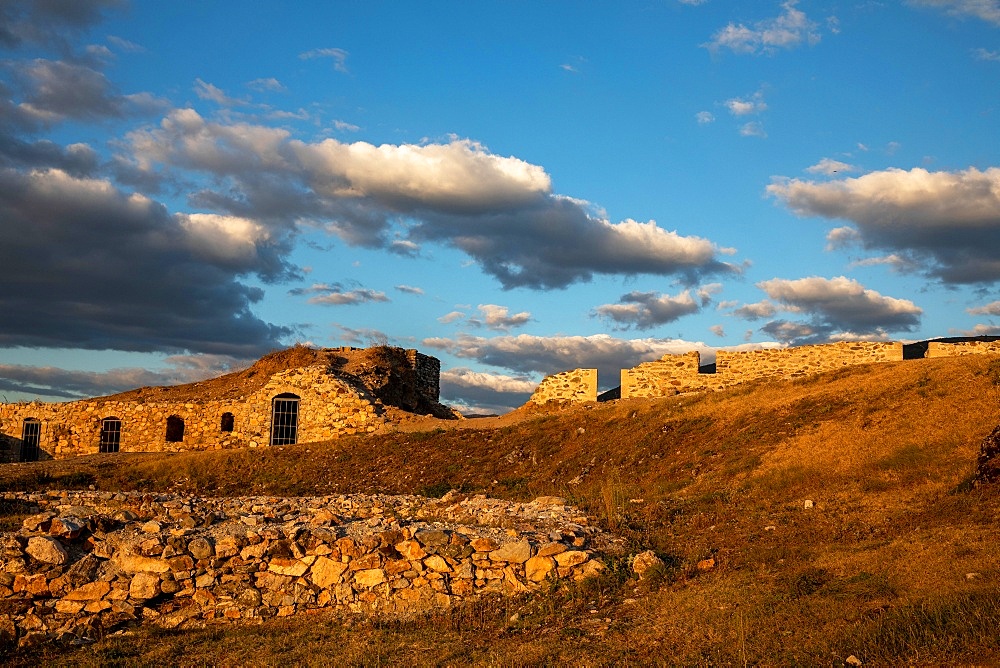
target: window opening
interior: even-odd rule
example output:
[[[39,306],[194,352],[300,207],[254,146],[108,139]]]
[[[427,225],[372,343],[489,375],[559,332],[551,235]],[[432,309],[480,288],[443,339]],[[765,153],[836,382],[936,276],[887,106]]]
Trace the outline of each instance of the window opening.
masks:
[[[271,445],[280,445],[293,444],[297,442],[297,421],[299,397],[293,394],[285,393],[274,398],[272,408],[272,418]]]
[[[185,425],[184,420],[180,417],[176,415],[168,416],[166,423],[166,433],[165,438],[166,442],[183,442]]]
[[[234,415],[230,412],[226,412],[222,414],[221,419],[220,432],[234,432]]]
[[[25,462],[36,461],[39,459],[39,450],[40,442],[41,422],[35,418],[26,418],[23,423],[21,454],[20,459]]]
[[[99,450],[102,453],[112,453],[119,452],[122,424],[120,419],[113,417],[102,419]]]

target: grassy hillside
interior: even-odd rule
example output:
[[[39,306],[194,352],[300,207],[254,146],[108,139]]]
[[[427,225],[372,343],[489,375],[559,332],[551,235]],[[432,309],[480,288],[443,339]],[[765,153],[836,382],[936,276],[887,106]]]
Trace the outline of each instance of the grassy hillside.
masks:
[[[550,493],[568,497],[627,539],[631,553],[652,547],[668,565],[653,581],[631,581],[626,563],[613,564],[606,576],[578,587],[556,587],[545,597],[480,603],[433,618],[402,622],[279,620],[254,628],[225,627],[181,634],[152,630],[102,641],[94,647],[12,657],[15,661],[59,663],[325,664],[510,665],[645,663],[654,660],[669,664],[837,664],[854,654],[867,664],[1000,662],[1000,495],[993,489],[973,489],[970,483],[980,442],[1000,420],[1000,359],[971,357],[912,361],[850,368],[797,382],[748,384],[725,392],[657,400],[630,400],[560,411],[537,410],[506,418],[506,427],[487,421],[442,422],[435,430],[257,450],[105,456],[0,468],[0,489],[83,486],[111,489],[185,490],[211,495],[262,493],[278,495],[366,492],[441,494],[451,488],[523,500]],[[697,562],[713,557],[715,569],[699,572]]]

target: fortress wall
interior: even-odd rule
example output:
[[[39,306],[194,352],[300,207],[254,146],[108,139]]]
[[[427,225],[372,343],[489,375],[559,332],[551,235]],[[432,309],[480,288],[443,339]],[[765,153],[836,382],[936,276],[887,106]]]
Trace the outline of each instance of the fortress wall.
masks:
[[[411,367],[414,371],[417,381],[417,388],[424,396],[433,401],[440,401],[440,362],[437,358],[423,354],[414,349],[407,349],[406,355]]]
[[[596,402],[597,398],[597,369],[575,369],[546,377],[531,396],[530,401],[541,404],[549,401]]]
[[[899,343],[869,342],[838,342],[830,344],[736,352],[722,351],[717,352],[716,374],[730,384],[763,378],[782,379],[798,378],[848,366],[876,362],[903,360],[903,345]]]
[[[102,420],[110,416],[122,421],[119,450],[123,452],[159,452],[267,446],[270,442],[272,400],[279,394],[290,393],[299,397],[297,442],[331,439],[343,435],[376,431],[383,422],[378,402],[327,372],[324,364],[278,372],[272,377],[265,387],[248,397],[229,400],[174,402],[135,402],[101,399],[55,404],[37,402],[0,405],[0,433],[19,447],[25,418],[35,418],[41,422],[40,456],[45,459],[98,453]],[[184,421],[183,439],[178,442],[167,442],[167,418],[177,416]],[[225,412],[233,413],[233,432],[222,432],[222,417]]]
[[[671,396],[683,392],[706,389],[705,376],[699,374],[700,355],[696,350],[678,355],[667,354],[658,360],[641,364],[631,369],[623,369],[621,373],[621,398]]]
[[[929,342],[926,357],[930,358],[960,356],[983,354],[1000,354],[1000,341],[983,342],[979,341],[971,341],[967,342],[948,343],[936,342]]]

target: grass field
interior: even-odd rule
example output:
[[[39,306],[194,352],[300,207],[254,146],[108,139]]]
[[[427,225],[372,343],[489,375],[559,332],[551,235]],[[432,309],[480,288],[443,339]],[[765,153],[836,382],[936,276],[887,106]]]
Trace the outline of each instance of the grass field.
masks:
[[[0,467],[0,490],[79,487],[189,491],[207,495],[261,494],[290,495],[360,492],[442,494],[451,488],[526,501],[541,495],[565,495],[627,541],[630,553],[653,548],[667,567],[648,580],[634,581],[625,560],[613,562],[605,574],[576,586],[556,585],[543,594],[520,599],[480,601],[436,616],[400,621],[312,616],[270,621],[261,626],[220,626],[184,632],[143,629],[83,647],[50,647],[3,656],[11,665],[651,665],[841,665],[852,654],[868,665],[998,664],[1000,654],[1000,493],[971,485],[979,444],[1000,420],[1000,360],[988,356],[909,361],[848,368],[802,381],[752,384],[717,393],[529,412],[502,428],[474,420],[437,429],[266,449],[174,454],[124,454]],[[0,505],[0,530],[18,525],[23,507]],[[716,568],[702,573],[695,565],[712,557]]]

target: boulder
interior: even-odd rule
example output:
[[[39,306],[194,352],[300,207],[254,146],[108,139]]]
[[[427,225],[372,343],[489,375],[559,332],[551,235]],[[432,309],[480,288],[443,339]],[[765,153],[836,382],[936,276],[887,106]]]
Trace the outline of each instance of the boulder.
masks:
[[[154,598],[160,594],[160,580],[158,576],[149,573],[141,572],[132,577],[129,588],[129,596],[134,599],[141,600],[146,600]]]
[[[533,582],[540,582],[546,579],[556,568],[556,561],[550,556],[537,556],[529,559],[525,564],[525,570],[526,578]]]
[[[504,562],[520,564],[525,562],[532,557],[530,544],[526,539],[521,541],[508,543],[503,545],[490,553],[490,559],[497,562]]]
[[[655,569],[660,569],[664,566],[664,562],[651,550],[647,550],[636,555],[633,560],[632,565],[632,570],[641,579],[649,572]]]
[[[37,560],[46,563],[59,565],[64,564],[68,561],[68,555],[60,542],[54,538],[43,536],[30,537],[27,544],[26,551],[28,555]]]

